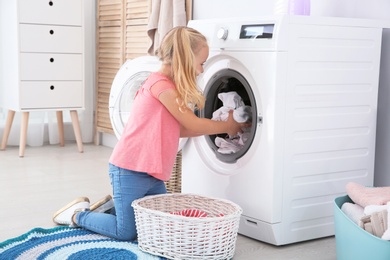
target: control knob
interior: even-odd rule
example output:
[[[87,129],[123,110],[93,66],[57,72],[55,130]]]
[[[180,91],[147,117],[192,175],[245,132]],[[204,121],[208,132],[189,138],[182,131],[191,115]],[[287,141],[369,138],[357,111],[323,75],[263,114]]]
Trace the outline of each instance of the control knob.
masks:
[[[217,38],[222,40],[226,40],[228,35],[228,29],[224,28],[221,27],[218,31],[217,34]]]

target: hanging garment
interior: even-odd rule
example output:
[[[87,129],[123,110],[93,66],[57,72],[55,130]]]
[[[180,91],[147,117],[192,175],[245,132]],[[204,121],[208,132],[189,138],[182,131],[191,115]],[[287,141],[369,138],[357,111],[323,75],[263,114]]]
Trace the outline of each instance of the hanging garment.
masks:
[[[158,49],[163,38],[168,31],[175,27],[180,26],[186,26],[186,19],[185,0],[151,0],[151,12],[147,28],[147,32],[149,37],[152,41],[148,51],[149,55],[154,55],[156,50]]]

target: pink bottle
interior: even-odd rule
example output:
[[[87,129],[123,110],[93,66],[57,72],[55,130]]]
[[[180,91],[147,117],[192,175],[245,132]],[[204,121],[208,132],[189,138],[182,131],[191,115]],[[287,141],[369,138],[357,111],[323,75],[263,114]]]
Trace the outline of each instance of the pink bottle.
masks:
[[[288,9],[288,14],[295,15],[310,15],[310,0],[289,0]]]

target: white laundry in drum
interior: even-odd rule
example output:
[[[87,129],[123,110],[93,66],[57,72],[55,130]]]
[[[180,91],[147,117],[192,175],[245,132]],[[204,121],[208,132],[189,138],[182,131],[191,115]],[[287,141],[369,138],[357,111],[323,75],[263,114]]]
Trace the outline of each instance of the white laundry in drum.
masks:
[[[233,110],[233,117],[235,121],[243,123],[251,121],[252,115],[250,106],[246,106],[241,97],[234,91],[230,91],[232,92],[220,93],[218,94],[218,98],[223,102],[223,106],[213,112],[212,120],[219,121],[227,121],[229,115],[229,111]],[[219,147],[218,152],[224,154],[230,154],[235,153],[239,151],[243,148],[245,143],[249,138],[250,132],[250,128],[244,128],[242,133],[238,133],[234,136],[226,136],[225,138],[219,137],[215,137],[215,145]]]

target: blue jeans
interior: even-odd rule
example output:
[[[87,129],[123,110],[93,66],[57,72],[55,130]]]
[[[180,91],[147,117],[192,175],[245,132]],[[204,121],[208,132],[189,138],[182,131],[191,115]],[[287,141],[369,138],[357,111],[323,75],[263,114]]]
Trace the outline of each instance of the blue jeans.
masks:
[[[115,208],[109,213],[99,213],[88,211],[76,214],[76,222],[78,226],[109,237],[121,240],[134,240],[137,236],[135,221],[134,211],[131,204],[134,200],[150,195],[162,194],[166,193],[166,188],[164,182],[149,175],[143,172],[138,172],[121,168],[111,164],[109,164],[109,172],[112,188],[113,186],[113,196]]]

